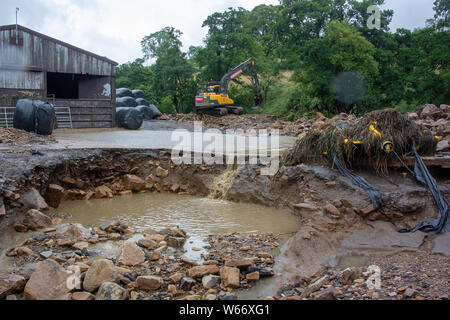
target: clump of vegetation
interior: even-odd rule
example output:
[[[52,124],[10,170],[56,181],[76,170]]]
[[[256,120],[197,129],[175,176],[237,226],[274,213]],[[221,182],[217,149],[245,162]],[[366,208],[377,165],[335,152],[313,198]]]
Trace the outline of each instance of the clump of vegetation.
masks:
[[[354,125],[347,129],[341,129],[334,125],[330,125],[327,129],[320,131],[312,130],[297,142],[293,149],[286,154],[283,160],[284,165],[293,165],[304,162],[320,160],[324,155],[329,159],[333,153],[350,167],[354,164],[364,163],[371,166],[380,174],[387,174],[387,163],[396,157],[395,152],[398,156],[403,157],[412,153],[412,146],[415,145],[420,155],[433,155],[436,150],[437,141],[430,131],[425,130],[394,109],[386,109],[369,112]],[[394,148],[392,152],[386,152],[383,148],[384,142],[391,142]]]

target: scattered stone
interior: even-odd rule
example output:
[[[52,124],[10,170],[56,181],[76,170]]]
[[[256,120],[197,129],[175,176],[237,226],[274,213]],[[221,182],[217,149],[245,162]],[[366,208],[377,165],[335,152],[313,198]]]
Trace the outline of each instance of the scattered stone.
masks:
[[[88,248],[89,243],[84,241],[82,242],[78,242],[71,246],[75,249],[78,250],[82,250],[86,248]]]
[[[153,291],[159,289],[163,283],[164,282],[162,278],[157,276],[139,276],[136,281],[137,285],[139,289],[149,291]]]
[[[335,288],[328,288],[318,292],[314,295],[316,299],[321,300],[336,300],[336,296],[338,295],[338,290]]]
[[[342,285],[349,285],[355,280],[357,276],[355,270],[354,270],[351,268],[347,268],[340,273],[338,280]]]
[[[16,224],[15,223],[14,228],[16,232],[24,233],[28,231],[28,227],[22,224]]]
[[[5,215],[6,217],[6,210],[4,205],[3,198],[0,197],[0,218],[4,217]]]
[[[53,252],[51,251],[44,251],[39,254],[45,259],[49,259],[51,256],[52,258]]]
[[[331,216],[336,217],[341,217],[341,212],[332,204],[328,203],[325,207],[326,212],[330,214]]]
[[[156,176],[163,179],[167,178],[169,174],[169,171],[159,166],[156,169]]]
[[[174,274],[169,277],[171,282],[176,283],[180,282],[183,277],[183,274],[182,274],[178,272]]]
[[[205,275],[202,279],[202,284],[205,289],[210,289],[214,287],[219,284],[220,281],[220,277],[215,275]],[[259,278],[259,275],[258,276]]]
[[[68,287],[68,278],[70,274],[61,266],[55,261],[50,258],[39,263],[36,269],[32,274],[24,289],[25,296],[30,300],[67,300],[71,298],[69,292],[73,289]]]
[[[83,287],[85,291],[93,292],[99,288],[103,282],[114,282],[118,281],[118,274],[112,261],[105,259],[100,259],[95,261],[87,271],[83,283]]]
[[[145,248],[150,249],[155,249],[159,247],[159,246],[158,242],[145,238],[143,238],[138,240],[138,245]]]
[[[138,247],[134,241],[127,241],[125,242],[124,242],[120,249],[117,259],[117,264],[119,265],[130,266],[135,266],[140,264],[144,262],[145,260],[145,254],[143,250]]]
[[[248,258],[244,258],[242,259],[230,259],[225,261],[225,266],[229,267],[233,267],[244,268],[252,265],[253,264],[253,260]]]
[[[127,298],[127,291],[116,283],[108,282],[104,282],[101,286],[96,296],[95,300],[126,300]]]
[[[91,234],[89,230],[87,229],[82,225],[78,223],[75,223],[70,225],[64,233],[63,235],[69,239],[74,240],[85,240],[90,238]]]
[[[176,237],[168,236],[166,240],[169,247],[177,248],[181,248],[183,247],[186,240],[186,238],[182,237]]]
[[[0,275],[0,300],[4,299],[4,298],[13,293],[20,292],[23,290],[26,282],[25,278],[21,276],[13,274],[8,274],[4,275]]]
[[[374,204],[371,204],[366,207],[362,209],[360,209],[361,214],[364,218],[365,217],[372,213],[376,211],[376,208],[372,205]]]
[[[249,281],[258,281],[260,278],[260,274],[257,270],[256,272],[250,273],[246,275],[246,280]]]
[[[83,301],[91,300],[95,300],[95,296],[92,294],[88,292],[74,292],[71,297],[72,300]]]
[[[36,254],[30,248],[23,246],[21,247],[16,248],[17,256],[31,256]]]
[[[218,266],[214,265],[204,265],[200,266],[195,266],[187,270],[187,276],[194,278],[197,278],[202,277],[205,275],[211,274],[215,274],[219,273],[220,270]]]
[[[184,277],[181,279],[180,288],[181,290],[186,291],[190,291],[192,287],[196,284],[196,280],[191,277]]]
[[[220,271],[220,275],[222,280],[222,284],[224,287],[237,288],[240,286],[240,272],[238,268],[225,266]]]

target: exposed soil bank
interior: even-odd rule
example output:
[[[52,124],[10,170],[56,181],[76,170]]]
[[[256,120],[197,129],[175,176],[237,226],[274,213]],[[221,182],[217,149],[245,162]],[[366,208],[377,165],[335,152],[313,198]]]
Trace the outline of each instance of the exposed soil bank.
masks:
[[[413,226],[420,221],[436,216],[436,208],[428,191],[410,178],[393,173],[388,179],[362,172],[358,173],[382,191],[385,210],[379,213],[372,208],[364,192],[354,186],[336,171],[323,166],[311,166],[303,165],[282,168],[275,177],[261,176],[259,166],[247,165],[237,173],[226,198],[233,201],[259,204],[288,211],[300,218],[301,226],[299,232],[284,245],[275,261],[273,280],[261,282],[262,289],[252,293],[253,297],[263,298],[283,293],[283,285],[290,282],[292,287],[283,298],[315,298],[314,294],[330,285],[329,281],[314,285],[315,290],[302,290],[323,275],[327,266],[334,265],[336,270],[340,269],[339,260],[354,255],[383,254],[401,250],[415,251],[435,255],[444,263],[448,263],[448,257],[433,253],[435,237],[422,234],[401,235],[396,232],[397,228]],[[32,186],[49,201],[52,197],[50,185],[57,185],[63,188],[59,200],[66,200],[111,197],[132,192],[168,192],[201,196],[207,196],[215,186],[215,178],[226,170],[225,166],[185,165],[177,166],[169,161],[170,154],[164,150],[143,151],[131,150],[73,150],[69,151],[49,151],[42,155],[31,156],[29,152],[13,152],[0,154],[0,186],[3,191],[6,214],[0,222],[1,231],[21,223],[28,208],[20,202]],[[443,195],[448,198],[450,186],[446,177],[437,176]],[[2,235],[0,242],[2,249],[10,247],[11,239]],[[436,274],[442,282],[442,275]],[[342,298],[336,293],[333,297]]]

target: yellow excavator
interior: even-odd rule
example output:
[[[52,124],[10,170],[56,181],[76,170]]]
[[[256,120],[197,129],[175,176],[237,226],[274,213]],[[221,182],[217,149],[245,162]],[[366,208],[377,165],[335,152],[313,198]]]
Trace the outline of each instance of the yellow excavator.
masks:
[[[238,76],[248,69],[251,72],[254,95],[254,108],[257,108],[263,104],[264,100],[260,91],[258,78],[254,59],[251,58],[227,72],[222,78],[220,82],[209,82],[206,89],[195,97],[195,103],[197,114],[208,114],[218,116],[223,116],[231,113],[241,115],[244,111],[242,107],[234,106],[234,102],[228,95],[229,82]]]

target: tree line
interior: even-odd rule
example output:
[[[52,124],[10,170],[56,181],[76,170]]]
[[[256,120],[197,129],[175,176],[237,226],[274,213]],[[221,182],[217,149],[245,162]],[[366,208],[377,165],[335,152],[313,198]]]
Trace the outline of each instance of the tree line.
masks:
[[[117,87],[135,88],[144,90],[149,101],[160,106],[163,111],[185,113],[194,111],[194,96],[210,80],[218,81],[228,70],[251,57],[255,58],[261,82],[262,91],[266,101],[261,112],[275,113],[291,121],[319,110],[328,116],[342,112],[361,114],[376,109],[391,107],[404,111],[426,103],[442,104],[449,103],[450,73],[450,43],[449,16],[450,0],[435,0],[433,6],[434,18],[426,21],[426,27],[413,30],[399,29],[393,31],[389,28],[394,12],[390,10],[380,10],[380,28],[371,28],[367,22],[373,17],[369,6],[374,5],[380,8],[385,0],[280,0],[279,5],[259,5],[250,11],[242,8],[233,8],[210,15],[201,26],[209,30],[202,46],[192,46],[185,53],[180,38],[182,32],[172,27],[168,27],[144,37],[141,42],[143,57],[117,67]],[[251,84],[244,76],[233,81],[229,95],[240,106],[249,109],[253,102]]]

